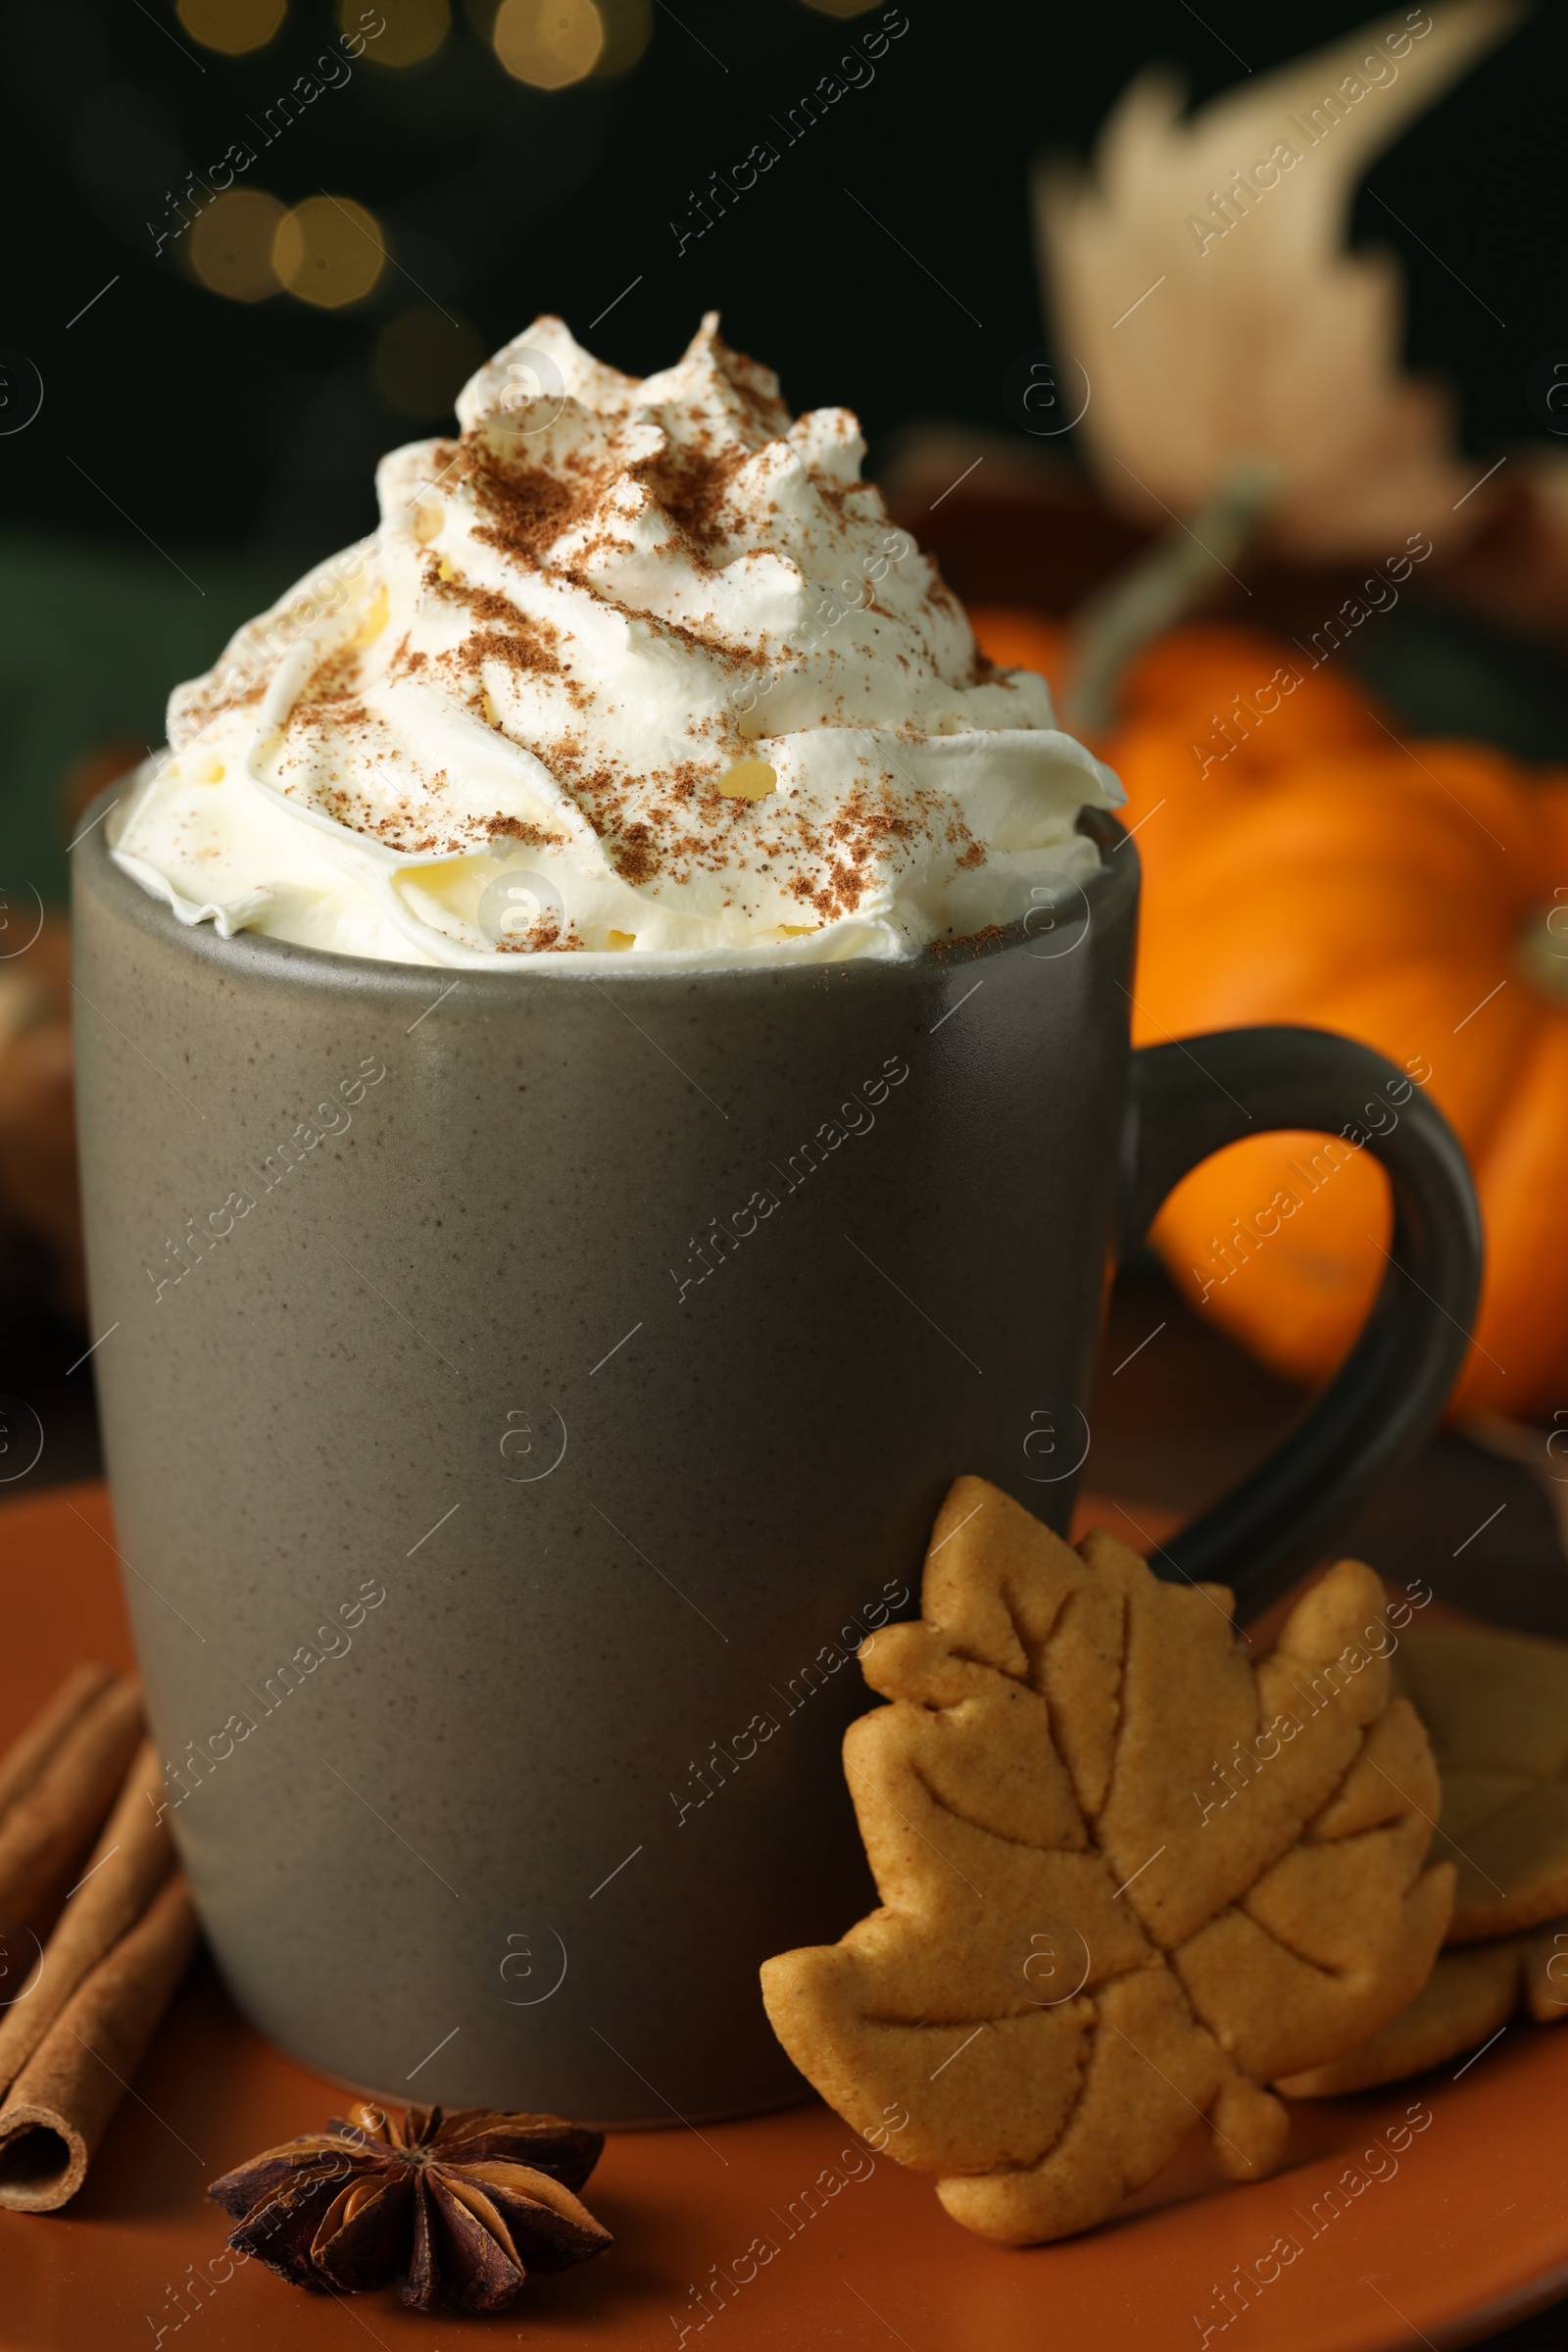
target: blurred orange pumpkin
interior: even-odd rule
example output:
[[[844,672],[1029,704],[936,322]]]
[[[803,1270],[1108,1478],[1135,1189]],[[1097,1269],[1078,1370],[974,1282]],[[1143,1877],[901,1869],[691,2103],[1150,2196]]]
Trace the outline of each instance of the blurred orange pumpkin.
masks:
[[[1249,1022],[1302,1021],[1342,1031],[1375,1047],[1431,1093],[1466,1145],[1481,1197],[1488,1250],[1479,1319],[1453,1408],[1526,1415],[1568,1400],[1568,770],[1531,770],[1476,743],[1402,739],[1350,675],[1311,668],[1297,648],[1243,629],[1177,630],[1139,657],[1124,682],[1121,718],[1095,746],[1122,777],[1147,877],[1133,1024],[1138,1044]],[[1258,1135],[1215,1156],[1175,1191],[1153,1230],[1158,1249],[1183,1291],[1263,1360],[1302,1382],[1322,1379],[1348,1350],[1384,1271],[1390,1222],[1386,1183],[1367,1153],[1309,1135]],[[1026,613],[982,611],[973,616],[982,647],[995,662],[1061,673],[1064,632]],[[1366,1128],[1396,1120],[1397,1102],[1368,1106]]]

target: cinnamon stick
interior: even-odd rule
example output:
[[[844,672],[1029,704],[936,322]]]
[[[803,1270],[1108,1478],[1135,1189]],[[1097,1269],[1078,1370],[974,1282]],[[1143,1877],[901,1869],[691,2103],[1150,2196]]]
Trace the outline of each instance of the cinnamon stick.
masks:
[[[150,1740],[144,1740],[79,1883],[72,1892],[43,1950],[35,1982],[24,1991],[19,1984],[10,2006],[0,2011],[0,2095],[11,2085],[79,1984],[141,1915],[174,1864],[174,1849],[167,1824],[157,1814],[164,1780],[158,1752]],[[24,1974],[23,1959],[18,1958],[18,1978]]]
[[[0,2207],[36,2212],[57,2210],[74,2196],[190,1957],[196,1940],[196,1920],[186,1881],[177,1871],[167,1880],[144,1916],[97,1965],[78,1987],[16,2081],[0,2112]]]
[[[52,1697],[0,1759],[0,1821],[20,1797],[34,1786],[42,1770],[71,1727],[114,1679],[109,1669],[97,1664],[79,1664],[69,1673]]]
[[[116,1797],[143,1733],[140,1690],[127,1679],[109,1683],[71,1721],[33,1778],[0,1821],[0,1928],[45,1932],[59,1909]]]

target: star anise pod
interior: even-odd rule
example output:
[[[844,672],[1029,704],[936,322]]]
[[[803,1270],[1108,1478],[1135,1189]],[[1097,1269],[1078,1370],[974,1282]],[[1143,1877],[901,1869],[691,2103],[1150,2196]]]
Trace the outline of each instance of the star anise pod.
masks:
[[[426,2311],[442,2302],[475,2314],[503,2310],[521,2291],[528,2270],[562,2270],[609,2247],[611,2234],[571,2192],[588,2178],[602,2150],[604,2133],[549,2115],[506,2114],[480,2109],[410,2108],[403,2118],[364,2105],[354,2123],[332,2118],[327,2128],[267,2151],[214,2182],[209,2193],[241,2224],[227,2241],[292,2282],[318,2290],[364,2291],[395,2281],[403,2303]]]

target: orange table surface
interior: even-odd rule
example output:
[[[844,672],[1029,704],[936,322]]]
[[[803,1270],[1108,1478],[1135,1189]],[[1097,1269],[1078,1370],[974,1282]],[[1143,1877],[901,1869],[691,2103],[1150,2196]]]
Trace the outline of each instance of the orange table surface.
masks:
[[[1475,2062],[1349,2100],[1297,2104],[1286,2169],[1257,2185],[1223,2185],[1196,2134],[1175,2164],[1112,2223],[1079,2239],[1027,2251],[990,2247],[946,2219],[928,2181],[872,2153],[819,2104],[728,2126],[613,2134],[586,2193],[616,2241],[603,2260],[530,2287],[513,2311],[488,2320],[405,2313],[391,2290],[351,2299],[310,2296],[225,2252],[226,2218],[205,2197],[206,2182],[250,2155],[342,2112],[345,2094],[279,2054],[243,2023],[204,1960],[179,1992],[77,2199],[59,2216],[0,2215],[0,2347],[7,2352],[189,2344],[193,2352],[416,2344],[431,2352],[471,2339],[577,2348],[714,2346],[716,2352],[830,2343],[844,2352],[1032,2352],[1241,2344],[1280,2352],[1371,2352],[1424,2338],[1436,2347],[1466,2344],[1568,2290],[1568,2034],[1516,2023]],[[50,1492],[0,1509],[0,1740],[9,1740],[71,1663],[85,1655],[131,1663],[105,1491],[90,1486]],[[1157,1541],[1169,1519],[1100,1502],[1080,1514]],[[1256,2270],[1282,2234],[1300,2249],[1260,2285]],[[1218,2297],[1239,2271],[1254,2276],[1246,2304]],[[1413,2107],[1426,2119],[1401,2149],[1399,2126]],[[760,2266],[743,2259],[758,2238],[776,2248]]]

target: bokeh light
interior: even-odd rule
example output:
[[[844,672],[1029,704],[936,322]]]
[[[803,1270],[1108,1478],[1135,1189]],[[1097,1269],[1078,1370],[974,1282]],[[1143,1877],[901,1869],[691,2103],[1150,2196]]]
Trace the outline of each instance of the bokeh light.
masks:
[[[441,418],[451,411],[458,391],[486,356],[485,344],[475,328],[464,318],[453,318],[434,307],[416,307],[391,319],[378,337],[373,362],[374,380],[387,403],[407,416],[421,420]]]
[[[367,40],[364,55],[368,62],[384,67],[399,68],[420,63],[438,51],[452,25],[449,0],[377,0],[377,11],[384,20],[384,29]],[[339,0],[338,21],[343,33],[356,36],[362,35],[363,0]]]
[[[318,307],[337,308],[358,300],[370,291],[380,274],[385,259],[385,241],[374,216],[350,198],[324,195],[304,200],[277,223],[271,255],[278,277],[293,295]]]
[[[582,79],[594,71],[606,47],[606,24],[594,0],[503,0],[492,33],[495,52],[503,67],[515,78],[541,89],[558,89]]]
[[[203,46],[226,55],[242,55],[263,46],[273,38],[286,15],[286,0],[177,0],[177,17],[184,29]]]
[[[220,195],[201,212],[189,231],[188,260],[196,277],[211,291],[247,304],[263,299],[278,290],[279,280],[273,259],[274,240],[286,210],[276,198],[259,189],[234,189]]]

